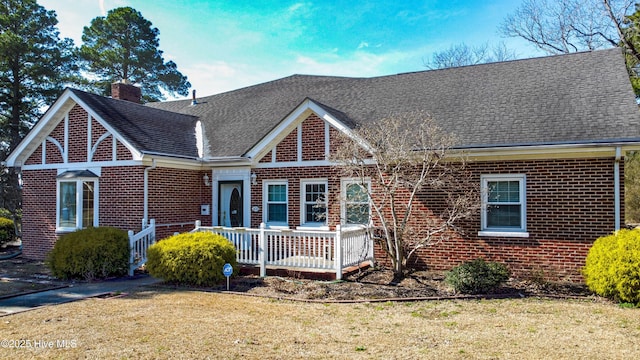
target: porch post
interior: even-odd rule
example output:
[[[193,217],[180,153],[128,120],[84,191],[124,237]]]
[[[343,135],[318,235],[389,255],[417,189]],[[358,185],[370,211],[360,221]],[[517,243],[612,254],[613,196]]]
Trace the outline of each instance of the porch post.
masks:
[[[267,239],[265,235],[266,223],[262,222],[259,229],[259,237],[258,242],[259,246],[258,251],[258,255],[260,267],[260,277],[266,277],[266,262],[267,256],[266,252],[267,244]]]
[[[134,274],[134,268],[133,268],[135,252],[134,249],[134,243],[133,239],[134,237],[134,233],[132,230],[128,230],[129,245],[130,251],[129,268],[128,272],[128,276],[133,276]]]
[[[341,280],[342,278],[342,229],[340,225],[336,225],[336,233],[334,245],[334,267],[336,271],[336,280]]]

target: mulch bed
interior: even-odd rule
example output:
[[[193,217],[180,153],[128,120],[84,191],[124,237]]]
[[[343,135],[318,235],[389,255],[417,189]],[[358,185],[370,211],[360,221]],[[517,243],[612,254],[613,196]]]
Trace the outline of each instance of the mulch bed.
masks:
[[[253,275],[231,277],[229,291],[248,295],[297,300],[314,301],[368,301],[460,298],[444,281],[444,273],[433,271],[418,271],[410,274],[399,282],[395,282],[392,271],[382,268],[368,268],[349,275],[342,281],[321,281],[288,277],[271,276],[263,278]],[[10,283],[13,283],[13,291],[30,291],[63,286],[70,283],[53,278],[43,262],[26,259],[19,256],[12,259],[0,261],[0,278],[4,278],[5,282],[0,282],[0,297],[7,297],[12,290]],[[483,297],[516,297],[583,298],[597,298],[584,284],[551,282],[514,279],[510,279],[506,284]],[[171,288],[186,288],[204,291],[226,291],[226,281],[217,286],[204,288],[163,283],[156,286]]]

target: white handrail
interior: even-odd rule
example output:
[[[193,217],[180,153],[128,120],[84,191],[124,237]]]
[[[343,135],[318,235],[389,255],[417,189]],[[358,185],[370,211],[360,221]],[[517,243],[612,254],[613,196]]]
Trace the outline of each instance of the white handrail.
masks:
[[[146,221],[143,219],[142,230],[136,234],[131,230],[128,231],[129,243],[130,247],[129,276],[133,276],[134,270],[145,264],[147,260],[147,251],[150,246],[155,243],[156,238],[155,229],[155,220],[152,218],[147,226]]]
[[[193,231],[207,231],[222,235],[235,245],[237,252],[237,263],[260,265],[260,277],[266,276],[266,267],[270,265],[292,268],[311,269],[321,269],[335,271],[337,279],[341,279],[344,267],[358,265],[365,261],[373,261],[373,244],[367,228],[345,228],[337,226],[336,231],[316,230],[291,230],[269,229],[262,223],[259,229],[223,227],[221,226],[203,227],[198,220]]]

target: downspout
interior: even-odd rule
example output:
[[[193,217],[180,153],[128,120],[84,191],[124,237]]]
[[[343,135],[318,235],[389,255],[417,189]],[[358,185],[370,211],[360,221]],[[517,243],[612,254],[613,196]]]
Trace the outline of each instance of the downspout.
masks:
[[[621,224],[620,225],[621,207],[621,200],[620,177],[620,162],[622,157],[621,154],[621,147],[617,146],[616,149],[614,167],[614,201],[615,223],[615,231],[620,230]]]
[[[143,199],[144,197],[143,204],[143,223],[145,227],[148,223],[148,188],[148,177],[149,171],[155,169],[156,167],[156,160],[152,158],[152,165],[144,169],[144,190]]]

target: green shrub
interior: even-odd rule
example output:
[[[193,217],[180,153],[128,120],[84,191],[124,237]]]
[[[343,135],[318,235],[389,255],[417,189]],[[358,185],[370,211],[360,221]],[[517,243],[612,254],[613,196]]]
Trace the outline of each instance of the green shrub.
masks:
[[[13,220],[4,217],[0,217],[0,245],[13,241],[15,238],[15,229]]]
[[[456,292],[467,294],[473,294],[486,293],[496,288],[508,280],[510,274],[505,265],[495,262],[486,262],[482,259],[475,259],[475,260],[463,263],[446,273],[445,282],[454,288]]]
[[[63,235],[57,241],[53,249],[48,255],[46,262],[53,275],[62,279],[83,278],[89,280],[93,279],[127,275],[129,266],[129,242],[127,233],[122,230],[110,227],[98,227],[85,229]]]
[[[222,236],[208,232],[196,232],[179,234],[160,241],[149,247],[146,267],[150,275],[160,278],[166,281],[201,286],[212,286],[225,279],[222,270],[225,263],[229,263],[236,269],[236,250],[232,243]]]
[[[583,273],[587,286],[593,291],[598,294],[621,302],[640,303],[640,229],[628,230],[624,229],[610,235],[598,238],[589,251]]]

